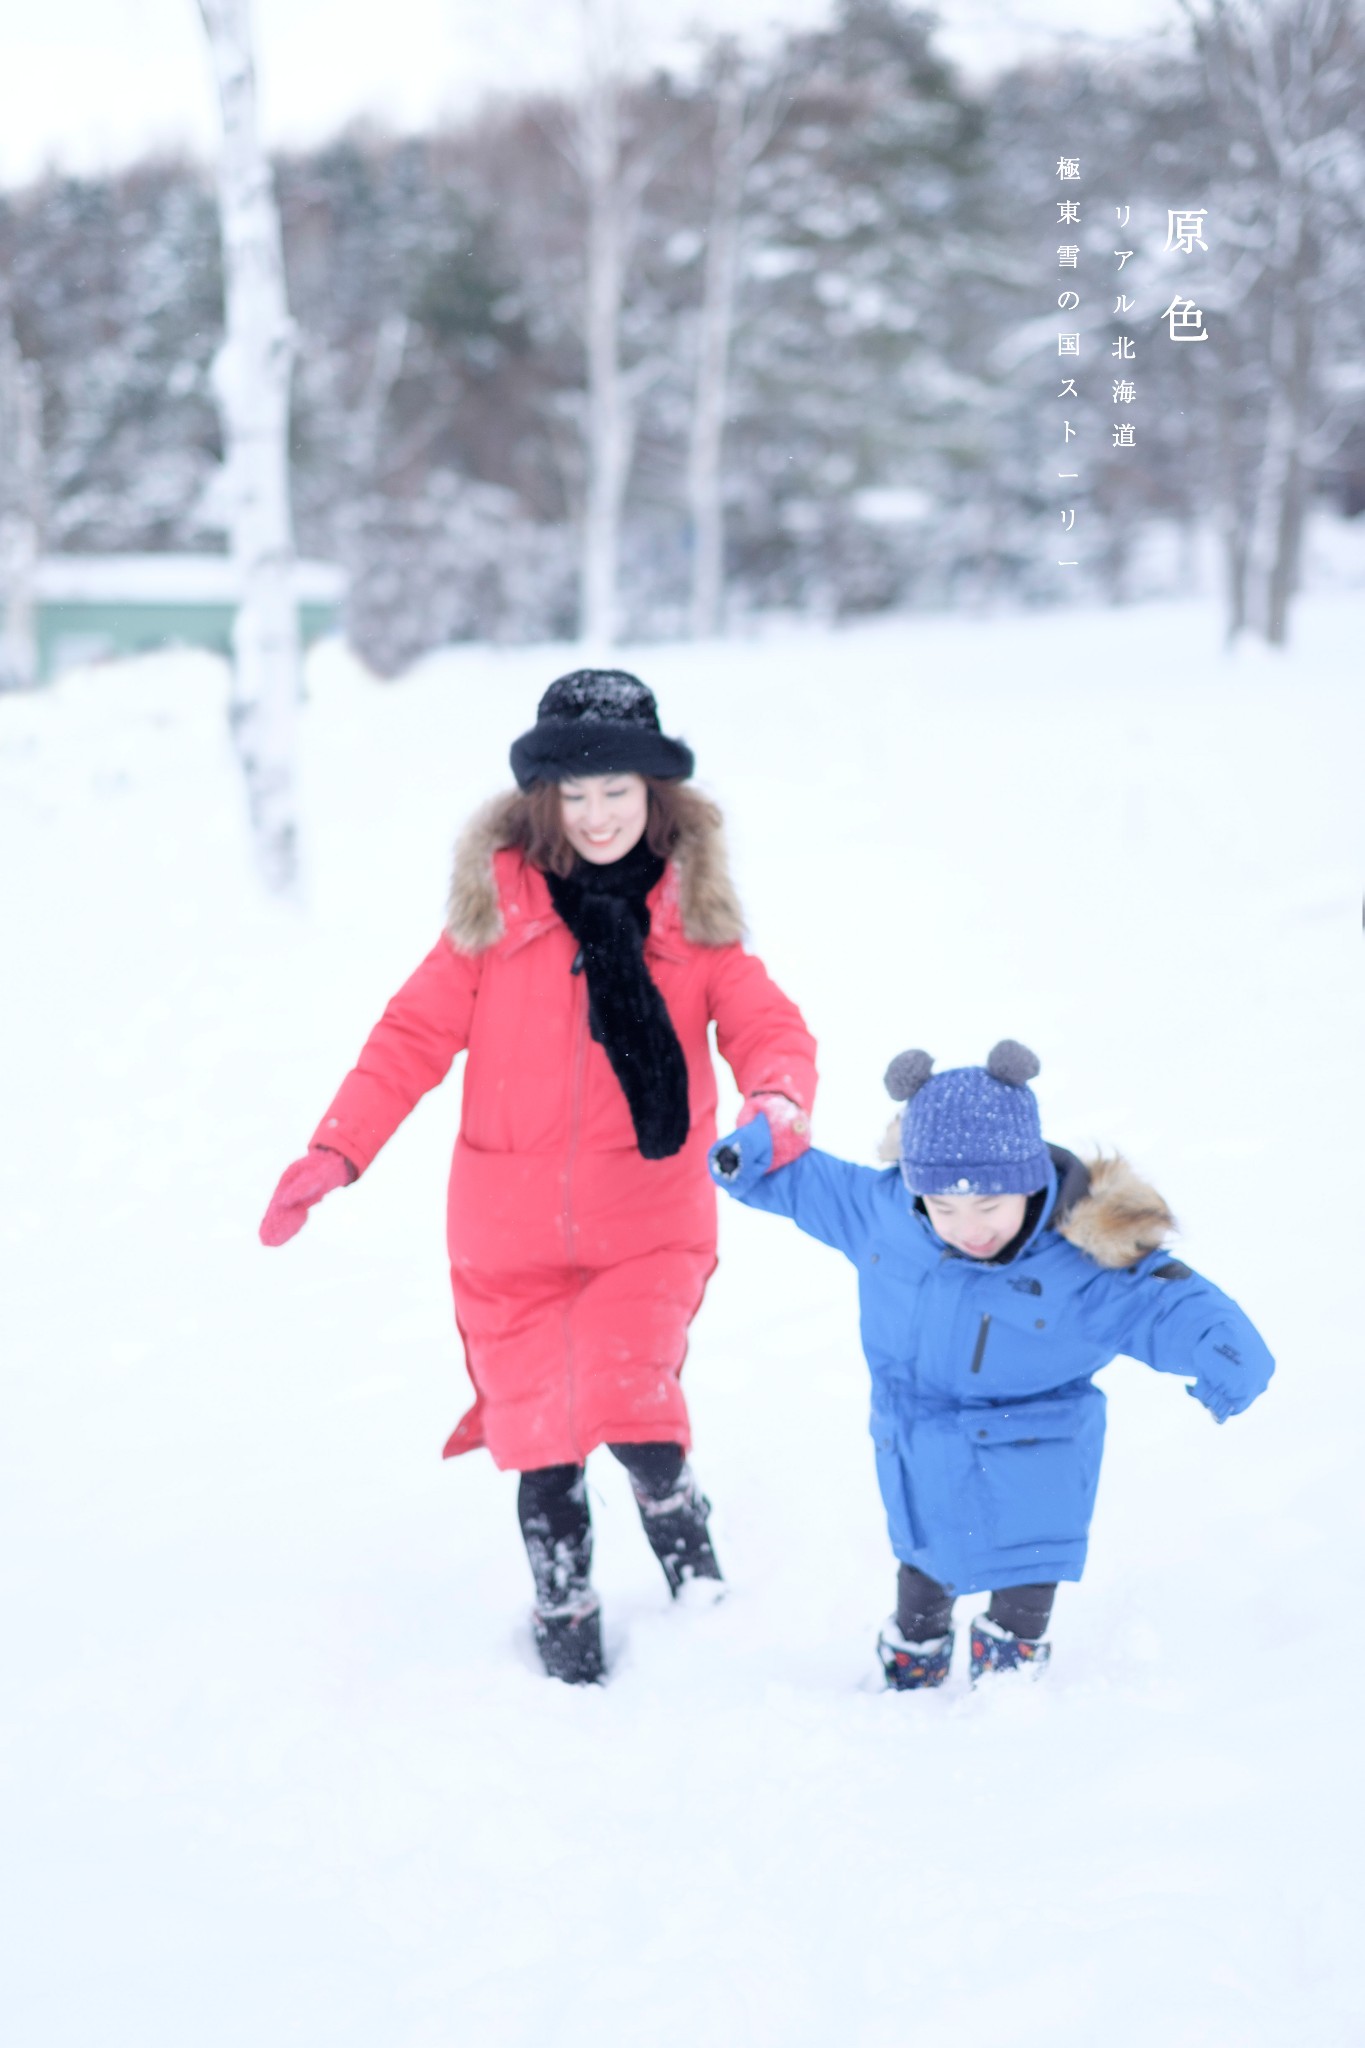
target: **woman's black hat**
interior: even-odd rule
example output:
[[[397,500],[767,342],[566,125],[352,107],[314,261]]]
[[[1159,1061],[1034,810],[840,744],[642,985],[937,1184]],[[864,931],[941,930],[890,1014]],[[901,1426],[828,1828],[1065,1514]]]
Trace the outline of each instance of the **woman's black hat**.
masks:
[[[537,781],[559,781],[570,777],[627,772],[663,779],[684,779],[694,772],[694,755],[682,741],[662,734],[654,695],[638,678],[622,670],[582,669],[561,677],[551,684],[539,702],[536,725],[512,743],[510,762],[519,787],[528,791]]]

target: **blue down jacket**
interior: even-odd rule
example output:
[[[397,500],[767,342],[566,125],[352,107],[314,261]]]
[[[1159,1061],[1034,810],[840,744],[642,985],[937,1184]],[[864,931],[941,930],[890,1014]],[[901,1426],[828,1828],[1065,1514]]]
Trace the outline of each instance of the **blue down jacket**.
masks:
[[[1163,1249],[1146,1249],[1172,1221],[1163,1203],[1120,1159],[1083,1164],[1053,1147],[1048,1187],[1030,1203],[1031,1232],[1007,1261],[979,1262],[948,1249],[905,1189],[899,1170],[861,1167],[815,1150],[770,1173],[771,1139],[763,1116],[712,1149],[712,1173],[718,1184],[750,1206],[791,1217],[804,1231],[844,1253],[858,1269],[862,1342],[872,1378],[871,1430],[893,1552],[956,1593],[1081,1577],[1100,1468],[1107,1403],[1090,1376],[1120,1353],[1195,1382],[1190,1389],[1220,1421],[1251,1404],[1272,1377],[1273,1359],[1250,1321],[1230,1298]]]

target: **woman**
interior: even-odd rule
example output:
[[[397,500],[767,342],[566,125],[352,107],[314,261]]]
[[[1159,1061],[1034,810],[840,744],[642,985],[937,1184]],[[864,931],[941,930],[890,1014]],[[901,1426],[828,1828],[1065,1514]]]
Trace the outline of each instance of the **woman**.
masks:
[[[537,722],[510,750],[518,788],[478,814],[457,849],[446,932],[384,1012],[301,1159],[285,1171],[260,1230],[265,1244],[285,1243],[324,1194],[355,1179],[463,1048],[469,1056],[449,1193],[448,1236],[455,1310],[477,1399],[444,1447],[447,1457],[486,1445],[500,1468],[520,1470],[519,1514],[535,1584],[534,1634],[547,1673],[573,1683],[595,1682],[604,1672],[583,1464],[605,1442],[628,1470],[646,1533],[675,1595],[688,1580],[721,1579],[708,1533],[709,1506],[685,1462],[691,1434],[680,1379],[688,1331],[716,1262],[716,1204],[706,1165],[718,1101],[708,1024],[746,1099],[740,1122],[766,1111],[782,1161],[805,1149],[815,1084],[814,1043],[798,1011],[741,944],[742,923],[727,871],[718,810],[689,787],[691,750],[662,733],[653,694],[632,675],[584,669],[555,681],[539,703]]]

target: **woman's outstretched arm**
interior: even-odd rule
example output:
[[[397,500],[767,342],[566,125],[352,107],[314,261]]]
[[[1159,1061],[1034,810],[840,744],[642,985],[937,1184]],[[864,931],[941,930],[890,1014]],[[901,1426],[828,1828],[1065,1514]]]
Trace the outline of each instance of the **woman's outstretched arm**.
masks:
[[[786,1098],[809,1116],[816,1092],[816,1043],[795,1003],[778,987],[758,958],[736,944],[718,948],[709,975],[708,1006],[717,1026],[717,1047],[731,1068],[742,1094],[747,1098],[772,1093]]]
[[[466,1047],[481,971],[481,958],[461,952],[444,935],[389,1003],[313,1135],[309,1145],[336,1151],[362,1173],[424,1094],[444,1080],[457,1054]]]

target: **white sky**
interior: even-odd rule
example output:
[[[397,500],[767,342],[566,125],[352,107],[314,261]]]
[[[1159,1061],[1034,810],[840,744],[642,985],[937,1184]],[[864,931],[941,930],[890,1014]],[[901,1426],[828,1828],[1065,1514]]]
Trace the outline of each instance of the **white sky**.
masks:
[[[422,127],[500,88],[566,82],[574,73],[580,0],[357,0],[254,0],[263,121],[272,144],[318,141],[358,115],[371,115],[399,129]],[[22,183],[51,165],[78,171],[104,168],[165,144],[207,153],[214,141],[214,109],[196,0],[40,0],[26,8],[10,7],[0,35],[0,185]],[[1103,0],[1102,13],[1095,0],[941,0],[942,48],[974,71],[1045,42],[1056,32],[1094,34],[1098,15],[1106,37],[1121,37],[1171,21],[1176,0]],[[729,25],[760,35],[767,24],[812,25],[828,17],[829,0],[628,0],[638,19],[650,25],[641,38],[644,53],[655,57],[677,43],[690,24]]]

